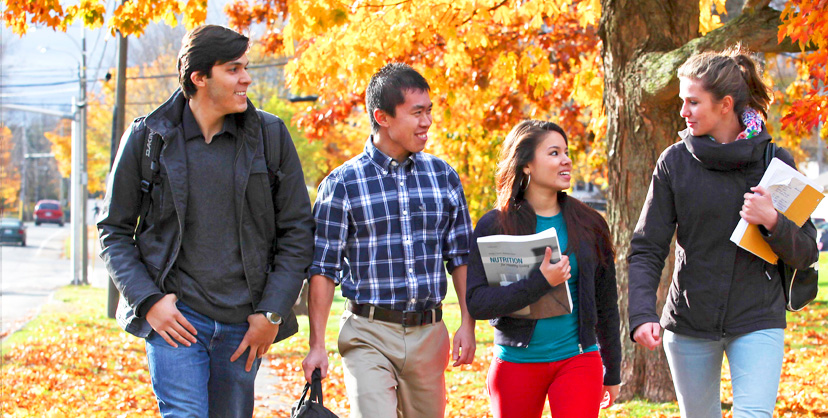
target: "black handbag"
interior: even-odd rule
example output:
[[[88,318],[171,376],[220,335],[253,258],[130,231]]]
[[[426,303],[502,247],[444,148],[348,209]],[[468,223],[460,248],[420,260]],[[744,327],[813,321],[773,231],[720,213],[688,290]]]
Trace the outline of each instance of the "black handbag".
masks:
[[[786,309],[792,312],[796,312],[801,310],[816,298],[818,291],[818,261],[810,267],[806,269],[795,269],[785,264],[780,257],[777,262],[777,267],[783,283],[783,292],[786,302]],[[774,157],[776,150],[776,146],[773,142],[769,142],[766,147],[764,159],[766,169]]]
[[[312,376],[311,383],[306,383],[300,399],[294,403],[291,409],[291,418],[339,418],[332,412],[323,406],[323,397],[321,379],[321,372],[318,368],[313,371]]]
[[[818,262],[809,268],[805,269],[795,269],[787,266],[780,258],[777,265],[782,279],[784,288],[783,291],[786,301],[786,310],[793,312],[800,311],[816,298],[818,290]]]

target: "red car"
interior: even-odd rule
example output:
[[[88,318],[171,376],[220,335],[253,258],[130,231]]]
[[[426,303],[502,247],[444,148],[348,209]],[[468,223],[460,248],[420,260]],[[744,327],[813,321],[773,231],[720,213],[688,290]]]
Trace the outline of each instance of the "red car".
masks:
[[[64,224],[64,214],[61,208],[60,202],[53,200],[39,200],[35,207],[34,217],[35,225],[39,226],[42,223],[57,223],[61,228]]]

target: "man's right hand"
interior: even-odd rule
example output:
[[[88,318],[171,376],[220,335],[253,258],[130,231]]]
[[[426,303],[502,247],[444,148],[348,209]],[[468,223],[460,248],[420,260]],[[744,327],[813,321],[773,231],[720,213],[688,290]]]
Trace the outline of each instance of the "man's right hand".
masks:
[[[167,294],[154,304],[146,314],[146,318],[153,330],[158,333],[170,346],[178,348],[176,341],[189,347],[192,343],[196,343],[196,330],[176,307],[177,296],[174,294]]]
[[[645,323],[637,327],[633,333],[633,337],[636,342],[642,345],[650,350],[654,350],[661,342],[661,335],[660,337],[661,329],[660,324],[656,322],[652,322],[650,323]]]
[[[323,379],[327,376],[328,362],[328,357],[326,349],[322,348],[310,349],[309,353],[303,361],[302,365],[307,383],[311,383],[312,378],[311,377],[314,370],[318,368],[321,370],[321,378]]]

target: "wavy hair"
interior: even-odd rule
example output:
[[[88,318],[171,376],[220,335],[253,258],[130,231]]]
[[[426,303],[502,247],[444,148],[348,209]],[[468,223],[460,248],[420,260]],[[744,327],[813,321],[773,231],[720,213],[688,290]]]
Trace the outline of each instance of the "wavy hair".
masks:
[[[501,149],[496,175],[497,200],[495,205],[499,212],[502,233],[512,235],[526,235],[535,233],[537,222],[536,213],[524,196],[524,184],[528,179],[523,170],[535,157],[536,149],[546,136],[553,132],[559,133],[568,145],[568,138],[563,129],[555,123],[536,120],[524,120],[517,124],[506,137]],[[578,254],[582,241],[590,241],[600,263],[606,266],[611,262],[601,250],[601,242],[605,243],[614,258],[614,250],[606,221],[597,211],[577,199],[567,195],[563,190],[556,195],[568,232],[568,243],[567,254]]]

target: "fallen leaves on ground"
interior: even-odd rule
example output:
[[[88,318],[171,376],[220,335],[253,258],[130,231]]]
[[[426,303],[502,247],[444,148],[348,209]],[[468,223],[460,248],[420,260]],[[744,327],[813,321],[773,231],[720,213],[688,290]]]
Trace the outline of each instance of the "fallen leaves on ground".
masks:
[[[114,330],[114,324],[108,320],[80,320],[67,314],[57,314],[58,331],[47,337],[33,337],[8,347],[0,373],[3,389],[0,393],[0,408],[4,417],[150,417],[159,417],[147,370],[143,340]],[[828,417],[828,397],[825,389],[828,385],[828,347],[824,343],[828,337],[825,328],[828,306],[816,304],[792,316],[786,335],[786,351],[775,417],[781,418]],[[267,394],[258,396],[254,417],[289,417],[291,404],[299,398],[304,385],[301,363],[307,350],[307,336],[296,335],[274,347],[264,360],[264,367],[270,368],[278,378]],[[491,342],[481,342],[478,346],[475,364],[454,368],[449,366],[446,375],[448,395],[447,417],[490,417],[488,397],[485,388],[486,374],[492,358]],[[341,417],[348,416],[349,406],[343,379],[341,360],[332,348],[330,355],[331,368],[324,382],[325,405]],[[631,416],[629,404],[621,403],[601,412],[601,417],[618,418]],[[722,399],[724,404],[732,403],[729,375],[726,364],[723,368]],[[655,411],[662,404],[650,404],[654,410],[636,415],[657,418],[678,418],[678,414]],[[488,323],[477,322],[478,337],[486,335]],[[35,336],[42,334],[36,327],[30,332]],[[277,402],[261,403],[265,396],[269,402],[275,397]],[[733,417],[729,411],[722,414],[726,418]]]
[[[70,323],[65,314],[56,318],[65,324],[56,335],[44,338],[30,338],[11,347],[3,359],[2,376],[3,389],[0,393],[0,406],[4,417],[107,417],[158,417],[157,408],[147,369],[143,341],[121,332],[113,333],[111,328],[92,320]],[[46,331],[34,328],[33,336]]]

